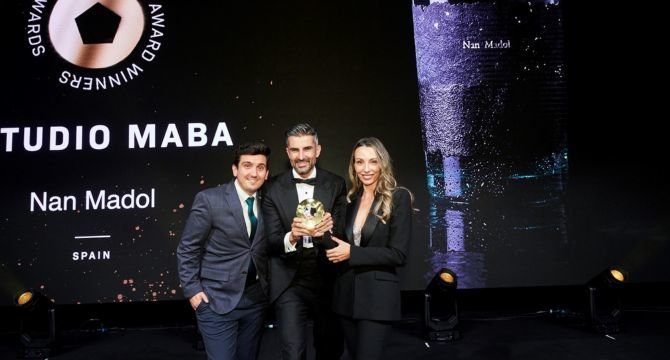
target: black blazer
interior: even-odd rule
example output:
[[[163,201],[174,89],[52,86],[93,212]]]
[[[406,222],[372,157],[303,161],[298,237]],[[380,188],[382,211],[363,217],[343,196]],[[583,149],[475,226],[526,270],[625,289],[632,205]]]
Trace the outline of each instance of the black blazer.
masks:
[[[264,222],[262,215],[258,213],[258,228],[250,244],[243,213],[243,209],[236,191],[233,180],[221,186],[204,190],[196,195],[177,250],[177,258],[180,281],[185,296],[189,298],[201,291],[207,293],[212,310],[222,314],[233,310],[239,302],[244,291],[249,263],[253,258],[261,285],[266,293],[268,292],[266,236],[263,228]],[[258,192],[257,197],[262,201]]]
[[[268,239],[268,246],[270,273],[270,298],[271,302],[275,300],[288,288],[296,273],[298,265],[295,255],[300,251],[300,242],[298,242],[298,251],[286,254],[284,246],[284,236],[291,231],[291,226],[298,203],[298,196],[295,184],[292,180],[292,171],[287,171],[274,177],[267,183],[263,204],[263,209]],[[326,211],[332,214],[334,225],[333,233],[343,234],[346,205],[346,186],[343,178],[321,168],[317,168],[317,174],[313,197],[323,203]],[[320,269],[324,272],[333,272],[331,278],[334,278],[334,269],[329,264],[322,249],[318,249]],[[314,243],[318,245],[320,239],[314,239]]]
[[[346,224],[347,239],[351,246],[350,259],[345,263],[341,273],[336,280],[334,290],[333,309],[338,314],[355,319],[363,319],[383,321],[399,320],[401,316],[399,279],[396,273],[396,267],[404,265],[412,232],[412,210],[410,193],[404,189],[397,189],[393,192],[391,217],[384,223],[372,213],[368,215],[361,232],[361,246],[355,246],[353,239],[353,227],[360,201],[360,193],[355,196],[347,207]],[[371,208],[381,199],[377,196]]]

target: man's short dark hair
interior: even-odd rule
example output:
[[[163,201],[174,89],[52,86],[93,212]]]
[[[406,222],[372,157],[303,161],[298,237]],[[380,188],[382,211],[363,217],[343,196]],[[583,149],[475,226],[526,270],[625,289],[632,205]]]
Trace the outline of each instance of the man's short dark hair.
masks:
[[[267,160],[269,161],[271,151],[269,147],[265,143],[258,141],[253,141],[247,142],[241,144],[236,148],[235,153],[233,165],[238,166],[240,159],[242,155],[265,155]]]
[[[316,144],[318,144],[318,138],[317,131],[310,125],[306,123],[300,123],[302,124],[297,124],[293,126],[286,130],[285,135],[286,144],[288,147],[288,138],[291,136],[313,136]]]

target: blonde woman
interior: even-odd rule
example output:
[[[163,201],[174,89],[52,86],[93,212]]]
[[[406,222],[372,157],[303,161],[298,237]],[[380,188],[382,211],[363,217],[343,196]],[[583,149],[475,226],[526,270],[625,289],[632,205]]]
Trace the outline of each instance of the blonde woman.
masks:
[[[348,172],[352,186],[347,196],[348,203],[345,228],[346,240],[333,237],[338,246],[327,251],[327,256],[330,261],[341,266],[339,275],[335,283],[333,308],[340,318],[349,355],[354,359],[382,359],[384,340],[389,332],[393,321],[399,320],[401,315],[399,278],[396,272],[397,267],[404,265],[412,231],[413,196],[409,190],[397,186],[388,152],[379,139],[369,137],[358,140],[352,152]]]

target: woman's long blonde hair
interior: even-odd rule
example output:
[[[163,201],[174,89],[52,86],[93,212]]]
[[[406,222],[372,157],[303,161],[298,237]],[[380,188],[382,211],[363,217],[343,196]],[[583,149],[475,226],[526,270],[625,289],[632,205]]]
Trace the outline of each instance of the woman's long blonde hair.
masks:
[[[352,196],[360,191],[363,185],[357,176],[354,165],[355,161],[355,151],[360,147],[369,147],[373,149],[378,157],[381,171],[375,190],[375,195],[379,194],[382,198],[375,206],[372,211],[379,219],[385,222],[390,218],[392,209],[392,195],[394,190],[398,187],[394,174],[389,153],[380,140],[374,137],[366,137],[357,141],[352,151],[348,169],[348,175],[352,186],[347,195],[347,199],[350,203]]]

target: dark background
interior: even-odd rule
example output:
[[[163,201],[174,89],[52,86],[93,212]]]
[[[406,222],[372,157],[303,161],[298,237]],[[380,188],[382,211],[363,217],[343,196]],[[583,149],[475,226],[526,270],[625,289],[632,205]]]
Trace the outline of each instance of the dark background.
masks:
[[[32,58],[25,43],[26,2],[14,2],[6,13],[10,20],[1,38],[8,47],[1,117],[1,127],[106,124],[117,137],[123,138],[128,124],[201,122],[211,124],[225,120],[235,143],[254,138],[264,139],[273,149],[272,173],[284,170],[283,132],[286,127],[305,120],[318,128],[323,148],[320,165],[345,176],[347,158],[356,139],[371,135],[381,137],[392,155],[400,183],[415,191],[418,208],[426,208],[425,172],[421,142],[410,1],[266,2],[209,2],[164,4],[167,30],[157,58],[138,79],[113,90],[86,93],[64,87],[55,80],[62,65],[55,55],[45,60]],[[121,141],[113,141],[109,149],[101,151],[27,152],[0,153],[3,171],[0,240],[7,249],[0,254],[0,271],[4,293],[2,303],[9,303],[19,287],[44,287],[42,291],[60,303],[116,302],[120,293],[126,302],[182,299],[176,281],[174,251],[194,192],[229,180],[231,148],[158,149],[128,150]],[[666,153],[659,109],[662,94],[651,92],[652,84],[662,82],[655,66],[661,61],[646,51],[658,45],[652,41],[653,22],[640,24],[629,21],[640,12],[622,7],[563,0],[568,64],[569,120],[568,234],[575,243],[569,268],[559,268],[561,284],[541,284],[547,286],[583,283],[606,266],[616,264],[628,269],[632,282],[668,282],[670,273],[663,264],[668,255],[669,213],[665,206],[669,195],[663,175]],[[147,188],[156,186],[164,197],[156,210],[83,214],[27,214],[25,200],[27,191],[71,192],[86,188]],[[73,227],[83,232],[102,231],[113,235],[111,242],[97,246],[114,248],[112,263],[72,263],[70,253],[82,246],[70,240]],[[403,273],[403,288],[410,291],[425,288],[427,221],[419,213],[409,264]],[[501,259],[505,266],[533,267],[533,254],[524,259]],[[524,286],[524,279],[507,279],[491,287]]]
[[[568,56],[569,64],[570,118],[568,127],[570,159],[570,235],[577,238],[581,245],[576,251],[579,261],[574,265],[587,274],[614,262],[631,269],[630,280],[636,282],[668,282],[670,271],[662,264],[668,253],[670,215],[666,206],[670,196],[665,175],[666,155],[666,134],[659,114],[663,114],[661,94],[653,90],[661,60],[647,51],[659,45],[656,33],[658,25],[656,12],[652,9],[643,10],[624,6],[610,6],[572,1],[564,1],[566,13]]]

